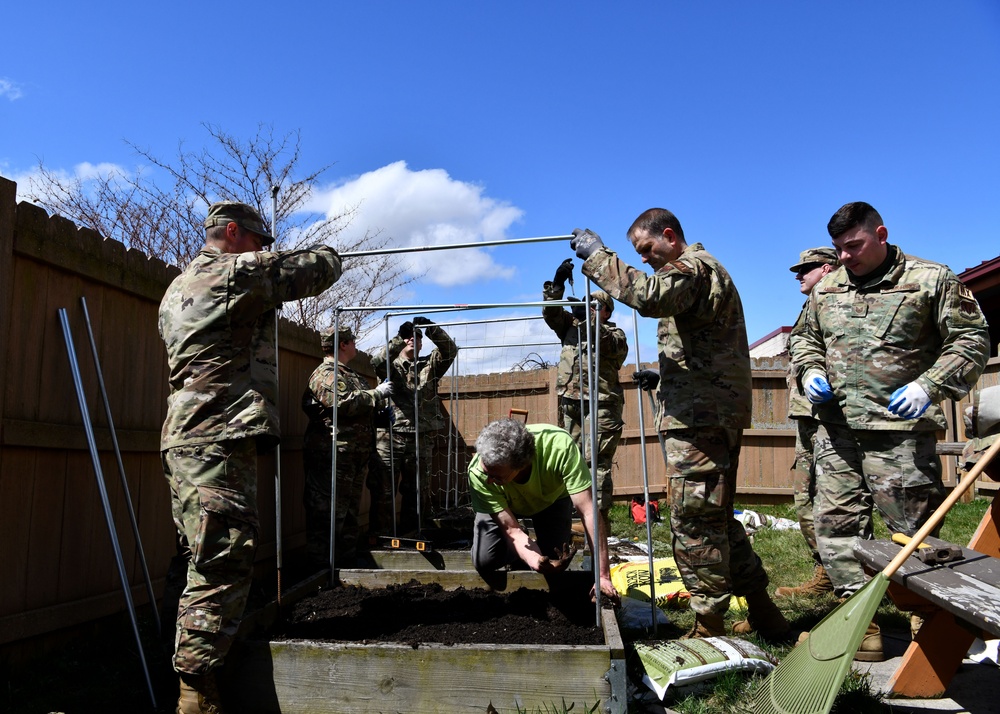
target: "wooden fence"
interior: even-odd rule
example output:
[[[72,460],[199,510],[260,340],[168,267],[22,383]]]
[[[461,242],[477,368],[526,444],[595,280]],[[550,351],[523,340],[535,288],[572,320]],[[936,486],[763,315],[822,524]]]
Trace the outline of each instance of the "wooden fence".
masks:
[[[145,557],[158,594],[175,545],[168,490],[162,473],[158,446],[167,393],[167,365],[157,330],[158,301],[178,270],[27,203],[15,204],[15,184],[0,177],[0,562],[6,570],[0,590],[0,658],[11,656],[33,639],[123,611],[124,602],[57,314],[60,307],[68,313],[113,514],[135,603],[142,606],[147,598],[89,346],[80,299],[86,299]],[[441,489],[459,482],[481,426],[513,409],[527,409],[529,422],[556,422],[555,369],[443,379],[440,389],[452,419],[451,434],[438,437],[437,463],[448,460],[437,481]],[[740,467],[741,500],[748,503],[791,499],[790,477],[794,439],[793,425],[786,419],[785,363],[778,360],[755,365],[753,427],[746,431]],[[307,422],[298,402],[309,376],[322,357],[317,333],[283,321],[280,327],[280,375],[282,541],[287,551],[304,544],[302,437]],[[624,499],[643,491],[638,414],[640,400],[645,411],[646,460],[653,494],[663,493],[663,463],[649,405],[632,381],[630,364],[619,373],[625,392],[625,429],[615,463],[615,495]],[[274,499],[276,454],[260,460],[258,471],[262,533],[258,557],[262,568],[271,567],[276,548]],[[997,383],[998,361],[994,360],[984,385]],[[944,441],[961,442],[960,430],[951,429]]]

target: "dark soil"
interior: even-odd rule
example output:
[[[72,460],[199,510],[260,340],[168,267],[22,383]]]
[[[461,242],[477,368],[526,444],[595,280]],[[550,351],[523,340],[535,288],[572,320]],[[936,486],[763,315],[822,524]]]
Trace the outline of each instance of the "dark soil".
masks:
[[[561,596],[548,591],[521,589],[508,593],[462,588],[447,592],[439,585],[414,583],[373,589],[347,585],[321,591],[296,603],[283,624],[273,632],[273,639],[302,639],[335,641],[404,643],[416,647],[421,643],[457,643],[603,645],[603,633],[595,624],[595,613],[586,591],[574,590]]]

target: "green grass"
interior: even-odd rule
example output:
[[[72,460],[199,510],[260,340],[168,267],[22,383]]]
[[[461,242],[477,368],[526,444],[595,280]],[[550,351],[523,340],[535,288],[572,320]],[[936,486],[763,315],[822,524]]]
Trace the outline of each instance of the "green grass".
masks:
[[[776,587],[800,584],[812,576],[813,564],[804,540],[798,530],[784,531],[762,529],[753,538],[754,549],[763,561],[771,580],[769,589],[772,593]],[[745,711],[754,691],[763,681],[763,677],[749,677],[740,673],[726,673],[695,693],[668,702],[669,707],[682,714],[724,714]],[[851,673],[841,688],[833,709],[837,714],[880,712],[888,711],[880,693],[872,690],[870,676]],[[957,503],[946,518],[940,538],[963,545],[969,541],[989,505],[989,500],[978,499],[969,503]],[[780,599],[780,607],[796,629],[809,630],[836,606],[836,599],[831,595],[819,597],[793,597]],[[646,541],[646,526],[633,523],[626,505],[615,505],[610,514],[612,535],[624,539]],[[671,553],[667,511],[661,503],[662,524],[654,524],[652,531],[654,557],[668,557]],[[899,612],[886,597],[878,611],[880,623],[888,629],[909,630],[909,613]],[[659,630],[660,639],[669,639],[691,627],[695,619],[690,610],[669,610],[670,626]],[[768,515],[797,520],[791,504],[772,506],[736,506]],[[752,636],[748,639],[779,659],[791,649],[786,646],[772,646]],[[888,531],[877,513],[874,526],[877,538],[888,538]],[[744,615],[731,612],[727,616],[727,626]],[[644,635],[622,633],[636,641]],[[634,673],[639,665],[634,661],[629,661]]]

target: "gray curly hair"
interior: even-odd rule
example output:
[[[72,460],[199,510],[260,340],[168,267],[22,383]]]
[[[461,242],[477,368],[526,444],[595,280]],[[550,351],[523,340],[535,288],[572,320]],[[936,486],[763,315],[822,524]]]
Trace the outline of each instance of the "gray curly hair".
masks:
[[[489,467],[504,465],[514,468],[521,468],[527,465],[533,460],[535,453],[535,439],[533,434],[528,431],[524,423],[518,420],[507,418],[494,421],[485,426],[476,440],[476,450],[483,465]]]

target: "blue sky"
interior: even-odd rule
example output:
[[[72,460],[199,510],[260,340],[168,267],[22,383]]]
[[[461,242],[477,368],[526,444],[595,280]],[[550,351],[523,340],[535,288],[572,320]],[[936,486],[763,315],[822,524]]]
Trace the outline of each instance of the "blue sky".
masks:
[[[845,201],[868,200],[883,214],[892,241],[908,252],[963,270],[1000,254],[997,225],[1000,186],[1000,4],[993,0],[868,2],[330,2],[146,4],[107,2],[91,5],[45,2],[17,3],[4,11],[5,38],[0,48],[0,174],[24,183],[38,162],[72,176],[105,164],[133,172],[141,165],[126,139],[169,159],[182,139],[190,149],[207,139],[203,122],[249,137],[263,121],[281,132],[301,130],[305,170],[333,164],[312,206],[333,213],[360,203],[351,231],[380,229],[400,246],[565,234],[577,226],[594,229],[630,263],[640,265],[623,234],[637,214],[656,205],[676,212],[690,242],[701,242],[729,268],[744,300],[750,342],[795,319],[802,300],[788,267],[803,248],[827,244],[826,221]],[[414,271],[428,271],[405,300],[424,304],[538,301],[542,284],[570,252],[566,243],[428,253],[413,257]],[[460,344],[541,341],[551,336],[539,320],[453,330]],[[649,361],[656,351],[653,320],[640,320],[640,357]],[[614,316],[633,340],[631,311],[619,309]],[[500,368],[517,360],[513,349],[489,357]],[[537,313],[532,309],[476,315],[480,318]],[[551,359],[556,348],[532,347]]]

